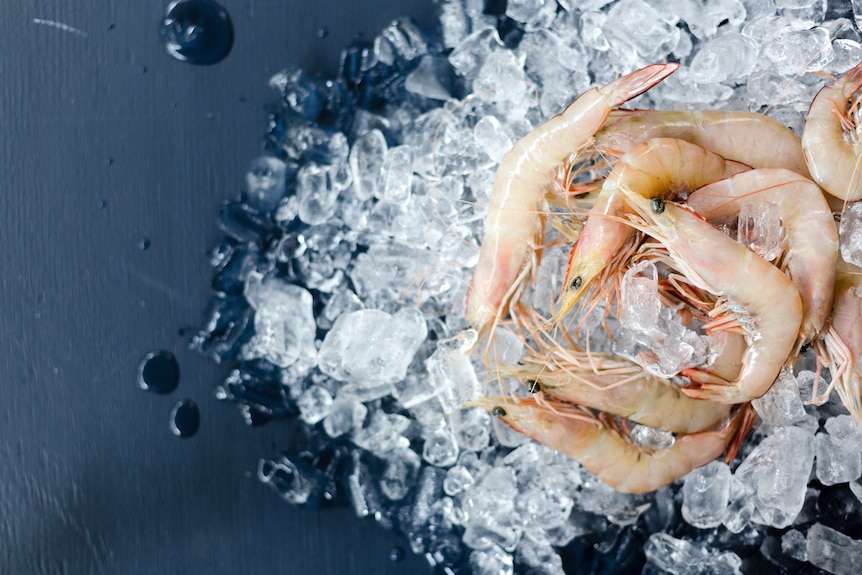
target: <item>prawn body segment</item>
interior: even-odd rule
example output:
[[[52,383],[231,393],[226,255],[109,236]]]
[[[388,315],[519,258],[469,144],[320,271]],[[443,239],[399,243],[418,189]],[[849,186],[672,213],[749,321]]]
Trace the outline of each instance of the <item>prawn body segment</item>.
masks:
[[[552,180],[559,165],[569,156],[582,150],[593,142],[593,138],[613,108],[646,91],[675,71],[679,64],[655,64],[640,69],[605,86],[586,91],[561,113],[524,136],[503,158],[494,179],[484,236],[476,268],[467,297],[466,318],[472,327],[483,334],[504,312],[504,307],[519,289],[515,284],[528,278],[534,252],[538,249],[543,225],[541,207],[546,185]]]
[[[802,302],[798,291],[789,278],[778,269],[714,227],[701,217],[688,209],[669,202],[654,202],[636,193],[625,191],[625,200],[643,221],[632,223],[664,246],[677,267],[693,285],[722,298],[723,303],[714,309],[712,315],[724,314],[744,332],[747,346],[743,356],[741,370],[736,379],[730,381],[699,370],[682,371],[693,383],[682,391],[690,397],[725,403],[743,403],[759,397],[767,392],[794,350],[802,320]]]
[[[672,198],[749,169],[743,164],[729,161],[701,147],[681,140],[669,138],[656,138],[637,145],[621,158],[606,179],[594,206],[588,215],[579,237],[571,249],[556,320],[561,321],[577,303],[595,279],[599,277],[628,239],[634,235],[634,230],[619,219],[628,211],[622,192],[640,195],[645,198]]]
[[[859,124],[859,104],[857,92],[862,86],[862,61],[832,84],[820,90],[810,106],[803,129],[802,146],[806,161],[812,177],[822,188],[837,198],[847,201],[862,200],[862,143],[860,139],[862,128]]]
[[[591,421],[586,414],[570,414],[571,410],[561,403],[542,405],[533,398],[522,399],[516,403],[500,398],[484,398],[473,403],[484,408],[520,433],[575,460],[602,481],[618,491],[626,493],[642,493],[654,491],[673,482],[692,470],[717,458],[725,451],[736,430],[734,424],[717,431],[708,431],[678,436],[671,446],[654,451],[649,451],[632,443],[615,430],[595,419]]]
[[[831,210],[819,187],[813,182],[789,170],[777,169],[759,169],[742,173],[696,190],[687,198],[686,204],[706,219],[711,220],[738,215],[746,204],[756,206],[768,201],[778,207],[787,242],[786,266],[792,281],[799,291],[802,303],[803,315],[799,344],[808,343],[823,330],[832,307],[835,268],[839,253],[838,236]]]

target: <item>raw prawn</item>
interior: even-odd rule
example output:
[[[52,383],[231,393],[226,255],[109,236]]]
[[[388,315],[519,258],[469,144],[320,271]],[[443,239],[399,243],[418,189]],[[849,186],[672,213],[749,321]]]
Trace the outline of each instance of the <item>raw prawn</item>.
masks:
[[[832,381],[828,389],[819,397],[811,398],[816,403],[824,401],[833,387],[837,390],[842,402],[856,421],[862,424],[862,350],[862,284],[862,269],[839,258],[837,264],[837,271],[834,289],[834,302],[828,330],[823,335],[822,340],[829,362],[829,366],[832,373]]]
[[[658,198],[649,199],[629,190],[623,190],[625,201],[643,219],[631,218],[631,224],[655,239],[666,248],[675,265],[693,285],[723,299],[709,314],[714,317],[723,316],[704,327],[708,329],[737,329],[743,332],[747,344],[738,378],[729,381],[714,374],[692,369],[682,371],[693,383],[681,391],[690,397],[726,403],[742,403],[762,396],[771,386],[794,348],[802,321],[802,302],[798,291],[786,275],[742,245],[727,236],[690,210]]]
[[[599,150],[619,156],[629,151],[636,145],[652,138],[677,138],[702,147],[727,159],[743,163],[754,168],[786,168],[807,177],[808,171],[799,138],[788,128],[776,120],[760,114],[741,111],[708,110],[704,111],[614,110],[603,127],[596,135],[596,146]]]
[[[812,177],[821,187],[834,196],[843,200],[852,201],[862,199],[862,134],[862,127],[858,123],[860,111],[857,92],[862,86],[862,61],[829,86],[822,88],[811,103],[804,125],[802,140],[803,152]]]
[[[555,315],[556,322],[562,321],[600,274],[611,275],[615,270],[606,269],[614,257],[635,231],[619,219],[628,210],[620,192],[625,191],[648,197],[674,198],[708,184],[747,170],[748,166],[727,160],[701,147],[681,140],[669,138],[656,138],[639,144],[621,158],[604,182],[602,189],[570,253],[559,309]]]
[[[532,260],[542,240],[543,224],[540,207],[545,185],[551,181],[559,164],[569,156],[589,146],[596,131],[600,129],[612,109],[649,89],[675,71],[680,65],[671,63],[650,65],[599,88],[594,88],[581,95],[561,114],[551,119],[525,136],[505,155],[497,171],[491,195],[484,238],[466,302],[466,317],[470,325],[482,334],[504,313],[503,307],[512,299],[532,270]]]
[[[527,380],[532,392],[540,391],[555,399],[588,407],[629,419],[647,426],[677,433],[689,433],[701,431],[713,425],[728,415],[731,406],[692,399],[684,395],[673,381],[650,374],[636,364],[620,358],[593,353],[593,367],[562,363],[556,363],[551,366],[540,363],[533,363],[501,370],[503,374]]]
[[[484,398],[472,401],[468,405],[482,407],[520,433],[577,461],[598,478],[618,491],[628,493],[651,492],[669,484],[692,470],[713,460],[721,455],[738,432],[741,420],[738,414],[721,429],[677,436],[672,446],[654,451],[635,445],[615,430],[584,412],[564,403],[547,400],[541,403],[534,398],[521,399],[517,403],[501,398]]]
[[[814,182],[791,171],[782,169],[758,169],[742,173],[706,186],[692,193],[686,200],[686,204],[704,218],[711,220],[738,215],[746,204],[757,206],[767,202],[775,204],[778,208],[787,243],[787,249],[783,258],[787,270],[801,297],[803,314],[799,345],[810,342],[823,329],[832,305],[835,268],[839,250],[838,237],[831,210],[820,189]]]

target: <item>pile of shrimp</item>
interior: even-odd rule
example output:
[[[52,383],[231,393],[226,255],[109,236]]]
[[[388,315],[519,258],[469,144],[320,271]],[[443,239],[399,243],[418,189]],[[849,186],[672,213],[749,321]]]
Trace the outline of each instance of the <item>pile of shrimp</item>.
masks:
[[[862,62],[819,92],[810,105],[801,139],[779,122],[757,113],[718,111],[650,111],[618,108],[675,73],[678,64],[653,64],[583,94],[558,115],[529,133],[506,154],[496,174],[480,254],[466,301],[466,318],[490,352],[496,328],[503,326],[520,334],[528,350],[517,366],[490,365],[499,378],[516,378],[523,389],[471,401],[523,434],[580,462],[586,469],[619,492],[650,492],[723,455],[730,462],[757,418],[750,402],[766,394],[783,370],[792,370],[803,350],[813,349],[818,371],[827,367],[832,377],[827,389],[814,389],[808,403],[821,405],[834,390],[856,421],[862,421],[862,270],[840,258],[838,224],[847,204],[862,200],[862,126],[857,121]],[[709,362],[668,376],[652,372],[640,356],[624,357],[591,351],[583,319],[597,313],[603,318],[620,303],[622,279],[628,270],[645,261],[657,266],[660,303],[722,344]],[[549,318],[527,303],[544,247],[559,243],[572,244],[563,284]],[[740,242],[746,218],[768,208],[778,212],[781,229],[780,249],[767,252]],[[630,437],[632,423],[672,433],[669,443],[641,446]]]

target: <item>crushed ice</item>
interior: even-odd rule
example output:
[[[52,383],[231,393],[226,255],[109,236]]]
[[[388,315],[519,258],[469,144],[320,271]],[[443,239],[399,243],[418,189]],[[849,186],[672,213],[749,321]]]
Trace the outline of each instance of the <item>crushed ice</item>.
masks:
[[[218,362],[239,362],[216,394],[239,404],[249,425],[297,415],[306,424],[304,447],[260,461],[258,477],[291,503],[314,507],[332,502],[351,505],[357,515],[403,531],[413,550],[444,573],[564,573],[559,548],[583,543],[606,555],[604,566],[645,557],[645,573],[739,573],[752,548],[760,547],[759,564],[793,570],[803,560],[834,573],[856,573],[862,557],[862,542],[823,524],[842,525],[811,502],[842,488],[857,514],[862,503],[862,431],[834,400],[817,409],[803,403],[813,395],[815,373],[784,371],[770,392],[754,404],[763,422],[742,449],[735,468],[716,460],[652,495],[625,495],[611,490],[573,462],[522,437],[478,408],[456,409],[492,385],[500,392],[516,390],[517,382],[490,378],[485,366],[469,353],[477,334],[465,331],[462,302],[476,257],[496,165],[513,142],[565,106],[574,95],[648,63],[672,58],[684,64],[678,73],[635,101],[635,107],[740,109],[769,113],[799,133],[807,106],[828,73],[840,74],[861,59],[862,3],[815,0],[556,0],[509,0],[491,14],[482,0],[441,0],[436,3],[442,35],[436,39],[408,20],[396,20],[372,42],[356,42],[343,51],[339,77],[329,82],[292,69],[271,79],[282,100],[271,112],[264,154],[250,164],[243,200],[225,205],[219,221],[228,238],[212,252],[215,294],[192,345]],[[628,271],[622,285],[622,316],[614,352],[639,357],[656,373],[668,376],[708,361],[713,342],[683,324],[658,301],[655,265],[645,262]],[[769,258],[781,240],[776,212],[767,206],[741,218],[739,239]],[[530,301],[546,314],[559,288],[566,251],[548,248]],[[862,266],[862,205],[850,204],[841,222],[842,258]],[[499,329],[493,354],[498,363],[516,364],[524,350],[518,337]],[[674,437],[638,425],[632,437],[652,449],[670,444]],[[693,529],[681,538],[671,535],[680,515]]]

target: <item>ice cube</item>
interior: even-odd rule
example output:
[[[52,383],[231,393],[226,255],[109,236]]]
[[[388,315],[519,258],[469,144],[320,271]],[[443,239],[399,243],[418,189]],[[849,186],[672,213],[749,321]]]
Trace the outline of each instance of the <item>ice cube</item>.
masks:
[[[548,540],[540,536],[540,532],[526,532],[518,545],[515,557],[518,563],[526,567],[532,575],[565,575],[561,557]]]
[[[418,66],[407,75],[404,85],[407,91],[433,100],[448,100],[453,97],[455,76],[453,68],[447,59],[437,56],[426,55],[421,58]]]
[[[683,518],[690,524],[701,529],[708,529],[719,526],[724,520],[727,514],[727,507],[729,500],[731,474],[730,469],[724,462],[714,461],[690,472],[684,478],[682,512]]]
[[[767,261],[773,261],[780,253],[781,247],[782,231],[779,206],[773,202],[751,201],[742,204],[738,218],[737,241],[751,249]]]
[[[336,379],[353,383],[368,388],[387,383],[393,383],[405,377],[407,368],[427,333],[424,318],[413,308],[405,308],[393,315],[377,310],[360,310],[340,316],[326,336],[319,351],[318,362],[320,370]]]
[[[653,428],[641,424],[637,424],[632,427],[630,432],[633,443],[650,451],[656,451],[671,447],[676,439],[671,432]]]
[[[844,534],[819,523],[816,523],[809,528],[807,536],[807,551],[808,561],[815,566],[826,570],[835,575],[854,575],[859,572],[859,566],[862,561],[862,542],[851,538]]]
[[[402,433],[410,426],[410,419],[397,414],[386,414],[380,411],[373,411],[367,418],[363,427],[355,431],[352,436],[353,442],[360,447],[377,455],[386,455],[389,451],[407,449],[411,443]]]
[[[506,6],[506,16],[516,21],[524,23],[527,31],[535,30],[548,27],[555,17],[557,6],[556,0],[508,0]]]
[[[511,138],[506,130],[501,124],[497,118],[493,116],[484,116],[476,125],[473,130],[474,137],[478,146],[484,151],[493,162],[499,163],[503,156],[512,146]]]

